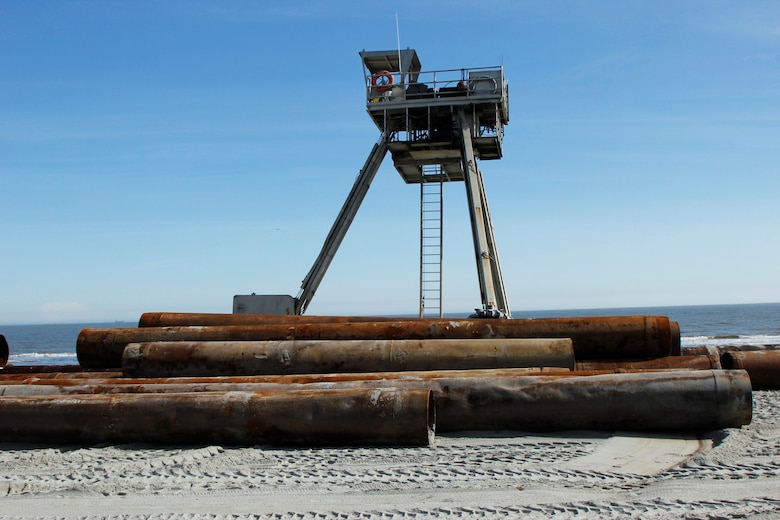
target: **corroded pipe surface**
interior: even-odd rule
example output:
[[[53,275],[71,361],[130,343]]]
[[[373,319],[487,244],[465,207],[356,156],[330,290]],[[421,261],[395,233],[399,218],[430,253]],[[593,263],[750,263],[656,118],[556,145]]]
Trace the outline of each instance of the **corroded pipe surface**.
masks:
[[[611,370],[618,370],[622,369],[631,370],[654,369],[683,369],[690,370],[700,369],[705,370],[718,369],[722,368],[719,356],[714,356],[701,355],[699,356],[670,356],[646,360],[613,360],[575,362],[576,371]]]
[[[454,383],[455,385],[484,384],[488,381],[512,380],[516,378],[497,377],[487,380],[464,375],[457,377],[416,378],[412,377],[401,379],[390,378],[369,380],[363,379],[346,379],[339,381],[320,381],[288,383],[277,380],[261,381],[248,381],[246,377],[224,378],[202,378],[202,382],[184,382],[180,381],[194,378],[164,378],[166,382],[152,383],[153,379],[134,379],[134,383],[119,384],[90,380],[68,384],[42,384],[0,385],[0,396],[11,397],[54,395],[105,394],[171,393],[222,392],[234,391],[267,393],[305,390],[360,389],[389,388],[425,388],[441,392],[442,388]]]
[[[474,377],[478,378],[505,377],[515,377],[546,374],[574,374],[567,368],[528,367],[530,368],[508,368],[461,370],[416,371],[412,372],[372,372],[344,374],[300,374],[278,375],[244,376],[161,377],[124,377],[121,372],[109,372],[110,377],[104,377],[100,374],[90,373],[81,378],[49,378],[49,374],[29,375],[21,379],[0,379],[0,385],[52,385],[67,386],[88,384],[115,385],[123,386],[128,385],[176,383],[195,384],[234,383],[268,383],[291,384],[318,383],[335,383],[343,381],[371,381],[379,379],[410,380],[438,379],[444,377]]]
[[[679,323],[677,322],[670,321],[670,334],[672,339],[672,343],[671,348],[669,355],[672,356],[681,356],[681,339]]]
[[[360,339],[478,339],[501,338],[572,338],[575,354],[578,360],[620,358],[630,359],[669,356],[675,341],[669,319],[664,317],[634,316],[632,317],[570,318],[506,320],[417,320],[381,322],[314,323],[234,326],[121,328],[115,329],[83,329],[77,340],[77,355],[81,365],[90,368],[115,368],[121,366],[122,352],[127,344],[163,341],[246,341],[335,339],[339,340]]]
[[[256,314],[187,313],[163,312],[148,312],[143,314],[139,320],[138,327],[200,326],[260,325],[267,324],[335,323],[362,322],[385,322],[398,321],[399,317],[357,316],[324,316],[302,315]],[[462,319],[453,319],[460,322]]]
[[[29,376],[23,380],[0,381],[3,386],[97,386],[102,391],[112,386],[125,387],[144,385],[184,384],[199,385],[226,384],[251,384],[270,383],[286,385],[317,383],[327,383],[332,384],[350,381],[422,381],[434,379],[511,379],[536,376],[575,377],[633,373],[647,373],[670,372],[664,369],[630,370],[626,369],[585,371],[572,371],[561,368],[544,368],[533,367],[527,368],[456,370],[357,373],[266,375],[242,376],[219,376],[140,378],[124,377],[120,373],[114,377],[101,377],[90,374],[82,378],[56,378]]]
[[[475,430],[517,430],[540,431],[586,429],[591,430],[668,431],[705,431],[749,424],[752,414],[752,398],[750,381],[745,371],[687,371],[610,374],[576,377],[543,376],[519,379],[511,382],[496,382],[480,387],[450,387],[443,399],[437,398],[439,431]]]
[[[0,334],[0,367],[4,367],[7,363],[9,355],[9,347],[6,339],[4,335]]]
[[[276,393],[248,392],[210,392],[179,394],[136,394],[20,397],[3,397],[0,401],[0,416],[15,418],[0,422],[0,441],[34,441],[62,443],[141,442],[168,444],[191,443],[334,445],[428,445],[433,437],[435,414],[430,391],[423,389],[386,389],[305,390]]]
[[[744,371],[694,371],[613,373],[578,373],[539,375],[509,375],[510,370],[499,371],[437,371],[434,377],[422,377],[423,372],[406,372],[403,378],[391,377],[373,380],[344,379],[362,374],[344,374],[337,379],[332,375],[321,375],[326,381],[314,382],[314,375],[303,379],[292,376],[260,376],[256,377],[137,379],[125,384],[79,384],[58,386],[50,384],[0,387],[0,395],[72,394],[101,392],[146,393],[232,391],[284,392],[306,388],[318,391],[337,389],[404,388],[426,388],[433,392],[437,410],[438,431],[485,430],[552,431],[557,430],[701,431],[746,425],[750,422],[752,407],[750,380]],[[483,372],[483,377],[470,377],[469,372]]]
[[[8,364],[4,367],[0,368],[0,378],[12,374],[16,375],[27,374],[58,373],[58,374],[75,373],[83,373],[87,372],[94,373],[105,373],[110,369],[86,369],[80,365],[75,364],[63,365],[24,365]]]
[[[122,373],[117,371],[99,370],[85,370],[83,369],[79,371],[69,371],[65,372],[32,370],[14,371],[5,374],[5,369],[0,370],[0,382],[5,383],[11,381],[24,381],[30,379],[81,379],[93,377],[99,377],[103,378],[114,377],[121,377]],[[19,368],[12,365],[9,365],[4,368]]]
[[[124,375],[132,377],[160,377],[230,375],[297,374],[470,369],[528,367],[553,367],[574,368],[574,355],[571,339],[479,339],[475,340],[318,340],[215,342],[158,342],[129,344],[124,350],[122,368]]]
[[[714,353],[719,356],[726,352],[739,351],[747,352],[752,351],[769,351],[780,350],[780,345],[774,344],[747,344],[743,345],[733,345],[707,346],[701,345],[699,346],[687,347],[682,351],[682,355],[704,355],[710,353]]]
[[[668,370],[643,370],[631,371],[626,369],[583,371],[572,372],[557,368],[547,369],[523,368],[519,369],[489,369],[360,373],[240,376],[166,377],[135,378],[127,377],[108,378],[60,379],[30,378],[20,383],[10,382],[0,382],[0,396],[19,396],[118,393],[180,393],[226,391],[281,391],[293,389],[309,389],[405,387],[421,387],[439,390],[443,387],[487,384],[498,381],[510,382],[517,380],[545,376],[545,381],[567,377],[589,377],[601,375],[668,372]]]
[[[724,352],[721,359],[724,368],[733,369],[743,369],[747,371],[749,375],[754,389],[761,390],[780,389],[780,350],[758,350],[756,351],[734,351]]]
[[[684,358],[692,358],[704,356],[711,360],[712,366],[714,368],[721,368],[722,364],[721,357],[722,353],[718,347],[714,346],[703,346],[696,348],[696,355],[692,352],[686,352],[679,357]]]

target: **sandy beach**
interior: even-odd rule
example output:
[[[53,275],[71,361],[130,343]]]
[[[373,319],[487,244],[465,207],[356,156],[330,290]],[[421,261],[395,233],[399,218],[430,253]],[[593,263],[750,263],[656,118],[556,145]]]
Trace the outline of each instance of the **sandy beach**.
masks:
[[[242,447],[216,446],[160,447],[146,445],[62,446],[57,447],[0,443],[0,514],[4,518],[214,518],[386,519],[393,518],[659,518],[712,519],[731,518],[766,519],[780,517],[780,391],[755,391],[752,423],[740,429],[717,430],[701,437],[579,432],[540,435],[511,432],[484,432],[438,435],[433,446],[425,448],[342,448],[284,449],[264,446]]]

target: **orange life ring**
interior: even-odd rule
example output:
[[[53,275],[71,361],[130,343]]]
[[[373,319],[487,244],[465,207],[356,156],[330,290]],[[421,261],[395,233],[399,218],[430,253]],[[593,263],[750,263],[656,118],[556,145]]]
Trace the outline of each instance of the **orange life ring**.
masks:
[[[372,86],[376,88],[377,91],[381,92],[385,92],[389,91],[394,83],[394,77],[388,70],[382,70],[372,75]]]

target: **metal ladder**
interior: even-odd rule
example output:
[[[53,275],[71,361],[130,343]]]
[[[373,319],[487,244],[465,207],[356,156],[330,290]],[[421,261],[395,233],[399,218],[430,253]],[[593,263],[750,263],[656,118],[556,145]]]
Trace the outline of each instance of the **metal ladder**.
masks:
[[[420,185],[420,296],[419,317],[442,317],[442,259],[443,225],[442,219],[443,207],[443,190],[444,174],[440,165],[424,165],[422,179]]]

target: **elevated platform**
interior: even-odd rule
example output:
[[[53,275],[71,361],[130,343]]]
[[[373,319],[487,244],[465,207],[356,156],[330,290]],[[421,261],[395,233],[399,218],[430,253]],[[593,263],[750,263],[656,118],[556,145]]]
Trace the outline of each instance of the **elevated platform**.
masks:
[[[463,181],[464,175],[461,164],[461,142],[454,121],[458,112],[463,109],[470,114],[473,125],[471,131],[475,157],[484,160],[500,159],[502,154],[503,126],[508,123],[508,88],[502,67],[491,67],[422,71],[419,59],[413,49],[400,51],[364,51],[360,53],[364,66],[366,85],[366,107],[368,113],[380,131],[390,130],[389,148],[396,168],[407,183],[418,183],[422,181],[422,165],[441,163],[446,181]]]

